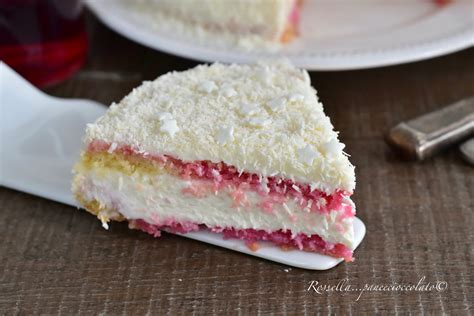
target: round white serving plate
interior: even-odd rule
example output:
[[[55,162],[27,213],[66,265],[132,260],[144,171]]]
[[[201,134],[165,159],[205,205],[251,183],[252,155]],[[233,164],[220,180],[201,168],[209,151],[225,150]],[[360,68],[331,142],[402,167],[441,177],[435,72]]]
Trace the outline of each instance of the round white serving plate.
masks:
[[[108,26],[125,37],[149,47],[183,57],[210,62],[218,61],[225,62],[249,63],[266,58],[286,56],[297,66],[312,70],[347,70],[391,65],[421,60],[457,51],[474,45],[474,0],[455,0],[451,4],[443,6],[435,5],[431,0],[306,0],[303,5],[300,36],[277,52],[255,51],[251,52],[239,50],[234,47],[216,47],[211,43],[201,43],[181,39],[175,34],[161,34],[160,30],[152,27],[146,18],[141,19],[139,14],[130,14],[130,6],[123,5],[127,0],[88,0],[87,5]]]

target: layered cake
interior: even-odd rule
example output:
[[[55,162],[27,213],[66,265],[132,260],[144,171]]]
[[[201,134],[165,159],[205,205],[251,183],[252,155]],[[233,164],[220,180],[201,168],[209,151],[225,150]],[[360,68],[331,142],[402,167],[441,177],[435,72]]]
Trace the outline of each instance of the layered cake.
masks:
[[[221,47],[228,48],[229,44],[241,49],[253,51],[263,49],[271,51],[281,49],[281,45],[289,42],[298,36],[299,30],[301,11],[306,9],[303,0],[173,0],[137,0],[133,1],[121,0],[127,6],[131,6],[131,12],[137,11],[141,14],[137,17],[141,20],[145,18],[150,22],[150,26],[165,36],[179,37],[206,46]],[[429,0],[439,5],[445,5],[453,0]],[[352,1],[347,1],[349,5],[353,5]],[[311,32],[316,30],[306,30]]]
[[[201,65],[185,72],[172,72],[142,84],[117,104],[112,104],[104,116],[87,126],[82,157],[74,168],[73,193],[84,208],[99,218],[106,229],[111,221],[128,221],[129,226],[160,237],[160,230],[182,233],[199,230],[208,230],[222,234],[223,238],[236,238],[244,240],[250,245],[263,241],[268,241],[286,249],[297,249],[321,253],[351,261],[354,243],[353,226],[355,207],[350,198],[355,186],[354,168],[343,151],[344,147],[316,95],[306,71],[297,69],[284,60],[253,65]]]
[[[162,31],[191,36],[195,38],[206,37],[214,41],[225,39],[229,42],[234,42],[243,46],[258,46],[271,43],[287,43],[297,35],[299,19],[299,10],[302,0],[234,0],[230,1],[214,0],[188,0],[184,1],[168,0],[138,0],[130,4],[153,17],[155,26]]]

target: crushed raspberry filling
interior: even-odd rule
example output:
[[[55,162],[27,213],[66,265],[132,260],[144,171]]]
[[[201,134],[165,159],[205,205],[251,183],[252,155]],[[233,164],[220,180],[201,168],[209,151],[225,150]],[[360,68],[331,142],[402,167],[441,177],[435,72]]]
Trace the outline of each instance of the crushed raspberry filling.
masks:
[[[249,229],[220,228],[218,227],[210,228],[204,225],[199,225],[191,223],[180,223],[172,220],[168,221],[164,224],[151,224],[141,220],[132,220],[129,227],[139,229],[152,235],[158,238],[162,229],[172,233],[179,233],[183,234],[191,231],[195,231],[201,229],[206,229],[218,233],[222,233],[225,239],[229,239],[234,238],[244,240],[249,245],[251,250],[258,251],[258,246],[257,241],[269,241],[281,247],[286,250],[293,249],[297,249],[312,252],[316,252],[343,259],[348,262],[353,261],[352,250],[340,243],[336,244],[324,241],[321,237],[315,234],[310,236],[302,233],[293,236],[291,231],[285,231],[281,230],[269,232],[263,230]]]
[[[227,187],[236,188],[232,196],[237,206],[246,206],[244,191],[251,190],[259,194],[264,199],[260,206],[265,212],[272,212],[272,205],[285,203],[289,199],[293,199],[304,209],[308,209],[313,212],[327,213],[331,211],[339,211],[344,208],[344,217],[350,217],[355,215],[355,208],[342,202],[345,197],[349,197],[351,193],[339,190],[329,194],[316,189],[312,190],[309,184],[300,183],[287,179],[276,177],[261,177],[256,174],[245,172],[240,172],[234,167],[221,162],[202,161],[186,162],[168,155],[152,155],[140,152],[126,145],[113,148],[114,152],[125,156],[151,161],[162,166],[186,180],[196,179],[212,181],[212,185],[207,188],[215,192]],[[88,145],[88,152],[92,153],[99,152],[107,152],[112,148],[110,144],[95,140]],[[182,191],[186,194],[192,194],[199,198],[205,195],[202,187],[191,187]]]
[[[441,6],[445,5],[451,2],[453,0],[434,0],[435,3]]]
[[[297,249],[312,252],[317,252],[336,257],[345,259],[345,261],[352,261],[352,251],[346,246],[342,244],[335,244],[324,241],[320,236],[315,234],[310,236],[302,233],[292,236],[292,232],[288,230],[286,231],[280,230],[271,232],[267,232],[263,230],[227,228],[223,230],[224,238],[235,238],[243,240],[251,244],[257,241],[269,241],[278,245],[286,249]]]
[[[294,3],[292,10],[289,16],[288,17],[288,22],[295,27],[298,26],[300,19],[300,0],[295,0]]]

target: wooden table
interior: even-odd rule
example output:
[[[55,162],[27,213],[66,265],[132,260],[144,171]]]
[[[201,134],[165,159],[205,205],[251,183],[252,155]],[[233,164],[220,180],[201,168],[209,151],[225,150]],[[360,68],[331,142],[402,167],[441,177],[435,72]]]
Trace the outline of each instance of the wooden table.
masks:
[[[0,314],[98,314],[173,314],[203,313],[237,314],[278,312],[292,314],[296,312],[351,313],[444,312],[454,314],[469,314],[474,300],[473,228],[474,224],[474,169],[464,162],[455,148],[423,163],[402,161],[388,149],[382,135],[396,123],[438,108],[454,100],[474,95],[474,49],[447,56],[412,64],[369,70],[338,72],[312,72],[311,76],[325,107],[347,148],[356,167],[358,183],[354,199],[358,207],[358,216],[367,224],[367,236],[356,253],[356,261],[324,272],[309,271],[293,268],[168,234],[157,240],[141,232],[129,230],[126,224],[115,222],[107,232],[94,217],[71,207],[5,188],[0,188]],[[45,91],[60,97],[79,97],[97,100],[106,104],[119,100],[143,80],[150,80],[169,71],[188,69],[198,63],[151,50],[129,41],[107,29],[89,15],[88,25],[91,36],[91,49],[87,65],[71,79]],[[354,288],[369,285],[416,284],[424,276],[426,283],[447,282],[447,288],[423,292],[364,292],[358,300],[359,293],[336,290],[319,294],[309,287],[311,281],[318,281],[320,285],[336,285],[346,279]]]

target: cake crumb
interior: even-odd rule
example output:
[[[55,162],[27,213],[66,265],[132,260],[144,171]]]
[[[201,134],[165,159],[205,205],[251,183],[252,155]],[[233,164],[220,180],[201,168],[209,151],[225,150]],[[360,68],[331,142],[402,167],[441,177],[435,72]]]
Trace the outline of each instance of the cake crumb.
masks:
[[[291,247],[287,245],[280,245],[279,248],[283,251],[290,251],[294,249],[294,248]]]
[[[247,242],[246,244],[247,246],[250,250],[255,252],[256,251],[260,248],[259,244],[256,242]]]

